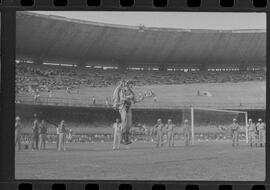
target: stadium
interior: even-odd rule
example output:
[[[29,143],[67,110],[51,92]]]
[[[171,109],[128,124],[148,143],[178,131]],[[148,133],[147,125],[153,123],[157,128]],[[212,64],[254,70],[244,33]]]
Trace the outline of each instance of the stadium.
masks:
[[[245,126],[248,118],[252,118],[255,122],[260,118],[265,119],[266,99],[266,31],[262,29],[242,30],[218,30],[162,28],[101,23],[48,15],[43,15],[31,12],[17,12],[16,35],[16,115],[21,116],[24,127],[22,131],[25,144],[30,141],[34,113],[48,123],[48,150],[39,152],[23,151],[16,154],[16,178],[23,179],[31,178],[44,179],[97,179],[182,180],[264,180],[265,171],[264,149],[250,149],[246,143],[247,135]],[[133,143],[127,151],[112,152],[112,124],[120,114],[112,108],[112,92],[120,80],[132,80],[135,84],[135,93],[139,96],[150,89],[156,96],[132,106],[132,121]],[[165,122],[170,118],[176,124],[176,147],[172,150],[165,149],[154,150],[154,136],[145,133],[140,126],[144,125],[150,132],[159,117]],[[55,136],[55,128],[61,120],[65,120],[68,127],[73,130],[73,141],[67,143],[67,151],[63,154],[54,151]],[[232,149],[228,130],[221,129],[231,124],[233,118],[237,118],[241,126],[240,140],[241,148]],[[193,124],[193,146],[186,149],[183,144],[182,123],[186,119]],[[52,160],[65,160],[56,164]],[[164,166],[168,171],[162,172]],[[80,160],[77,155],[83,155]]]

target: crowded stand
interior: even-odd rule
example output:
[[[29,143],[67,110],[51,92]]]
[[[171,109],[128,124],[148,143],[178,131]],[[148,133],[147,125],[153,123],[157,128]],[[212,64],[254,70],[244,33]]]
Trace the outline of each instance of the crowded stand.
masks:
[[[232,82],[255,81],[266,81],[266,72],[264,69],[256,70],[249,70],[241,71],[237,70],[229,71],[177,71],[133,70],[108,69],[108,70],[90,68],[56,66],[40,65],[17,63],[16,66],[16,94],[34,94],[42,91],[49,92],[53,90],[65,90],[68,92],[84,87],[89,87],[93,88],[115,86],[119,80],[127,78],[131,79],[135,82],[136,86],[155,85],[189,84],[194,83],[219,83]]]

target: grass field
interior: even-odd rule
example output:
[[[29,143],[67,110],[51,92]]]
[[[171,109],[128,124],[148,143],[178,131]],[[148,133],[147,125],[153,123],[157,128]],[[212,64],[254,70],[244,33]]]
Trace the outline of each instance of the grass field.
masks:
[[[265,180],[265,148],[251,148],[242,141],[240,147],[232,148],[230,141],[201,142],[189,147],[184,147],[182,141],[177,141],[176,147],[170,148],[165,147],[159,148],[154,148],[154,143],[136,142],[130,145],[128,150],[123,145],[121,150],[113,151],[111,142],[101,143],[78,144],[73,143],[67,144],[67,152],[57,152],[54,144],[48,145],[48,150],[42,151],[38,151],[24,150],[16,153],[15,162],[15,179],[68,179],[119,180],[220,180],[247,181],[245,180],[260,181]]]
[[[230,106],[241,108],[240,104],[244,106],[254,107],[258,106],[265,109],[266,101],[266,81],[248,81],[250,82],[229,83],[231,82],[223,83],[198,83],[190,84],[168,85],[160,85],[138,86],[135,87],[136,94],[143,93],[150,89],[154,91],[157,96],[157,102],[154,102],[152,98],[146,100],[141,103],[137,103],[135,107],[140,107],[151,106],[163,108],[165,107],[186,106],[218,107],[222,108]],[[48,93],[41,93],[41,102],[52,102],[59,103],[64,102],[77,105],[87,106],[94,96],[97,104],[105,104],[105,98],[112,98],[112,94],[115,87],[103,87],[99,88],[81,87],[78,93],[72,92],[71,94],[67,94],[65,90],[54,90],[52,98],[48,98]],[[197,90],[210,92],[212,95],[211,97],[201,96],[197,96]],[[27,97],[21,97],[21,101],[33,102],[33,97],[29,96]]]

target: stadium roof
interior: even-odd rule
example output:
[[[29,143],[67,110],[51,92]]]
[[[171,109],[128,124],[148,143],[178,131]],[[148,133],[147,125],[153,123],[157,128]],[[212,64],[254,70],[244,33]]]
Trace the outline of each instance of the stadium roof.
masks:
[[[99,23],[72,19],[63,17],[43,15],[27,12],[17,12],[17,55],[34,59],[39,58],[45,61],[65,61],[77,64],[83,63],[88,64],[129,65],[151,64],[156,65],[197,65],[212,64],[216,65],[221,64],[245,64],[249,65],[260,64],[265,65],[266,61],[266,30],[213,30],[191,29],[155,28],[141,27]]]

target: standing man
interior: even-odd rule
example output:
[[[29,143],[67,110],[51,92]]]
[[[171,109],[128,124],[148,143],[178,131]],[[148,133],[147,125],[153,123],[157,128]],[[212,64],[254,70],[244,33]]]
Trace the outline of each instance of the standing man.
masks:
[[[57,126],[56,129],[56,145],[58,151],[59,145],[59,126]]]
[[[164,126],[161,119],[159,118],[157,121],[156,125],[153,127],[156,129],[157,135],[157,142],[156,147],[162,147],[163,145],[163,130]]]
[[[185,143],[185,146],[189,146],[190,145],[191,135],[191,130],[189,125],[188,124],[188,120],[184,120],[184,126],[183,131]]]
[[[149,141],[150,132],[149,134],[150,130],[146,127],[145,123],[144,125],[143,123],[142,128],[144,132],[144,136],[145,135],[147,141]]]
[[[258,131],[258,142],[260,147],[266,146],[265,145],[265,133],[266,127],[264,121],[263,123],[261,117],[260,119],[259,117],[258,122],[256,126]]]
[[[237,124],[237,119],[235,118],[234,117],[233,122],[231,125],[231,129],[230,127],[231,131],[232,141],[232,146],[234,147],[236,146],[234,145],[239,146],[239,131],[240,127],[238,123]]]
[[[105,100],[105,105],[108,106],[109,106],[109,102],[107,96]]]
[[[45,150],[46,146],[47,130],[47,128],[45,124],[44,120],[42,120],[40,125],[40,129],[39,142],[39,147],[40,151],[41,149]]]
[[[66,88],[66,92],[69,93],[71,93],[70,88],[68,85]]]
[[[153,136],[155,135],[155,129],[156,128],[152,127],[150,128],[149,129],[149,135],[151,139],[150,141],[153,142],[154,140]]]
[[[31,146],[32,144],[31,148],[32,146],[32,152],[34,149],[38,150],[39,146],[38,148],[39,142],[39,133],[38,120],[36,116],[34,119],[32,130],[32,142]]]
[[[113,150],[118,149],[120,148],[121,136],[121,123],[119,119],[120,118],[116,118],[116,120],[114,124],[113,125],[113,138],[114,136],[113,143]]]
[[[49,98],[52,98],[52,90],[49,90]]]
[[[18,115],[15,119],[15,149],[16,151],[16,147],[18,143],[18,151],[22,150],[21,149],[21,130],[22,126],[20,117]]]
[[[37,88],[34,95],[34,103],[38,103],[38,99],[40,95],[39,92],[39,90]]]
[[[257,146],[256,139],[256,127],[254,123],[253,124],[252,119],[249,119],[248,122],[248,127],[247,125],[248,129],[248,140],[251,148],[254,144],[255,145]]]
[[[65,136],[66,130],[64,120],[61,120],[59,127],[59,140],[58,151],[63,151],[67,150],[65,148]]]
[[[96,104],[96,100],[94,95],[92,98],[92,104],[95,105]]]
[[[165,129],[166,127],[167,133],[167,138],[168,146],[171,147],[171,146],[174,147],[174,131],[175,125],[173,124],[171,119],[168,119],[168,124],[167,122]]]
[[[72,141],[73,133],[72,129],[69,129],[68,131],[67,138],[69,143],[73,142]]]

